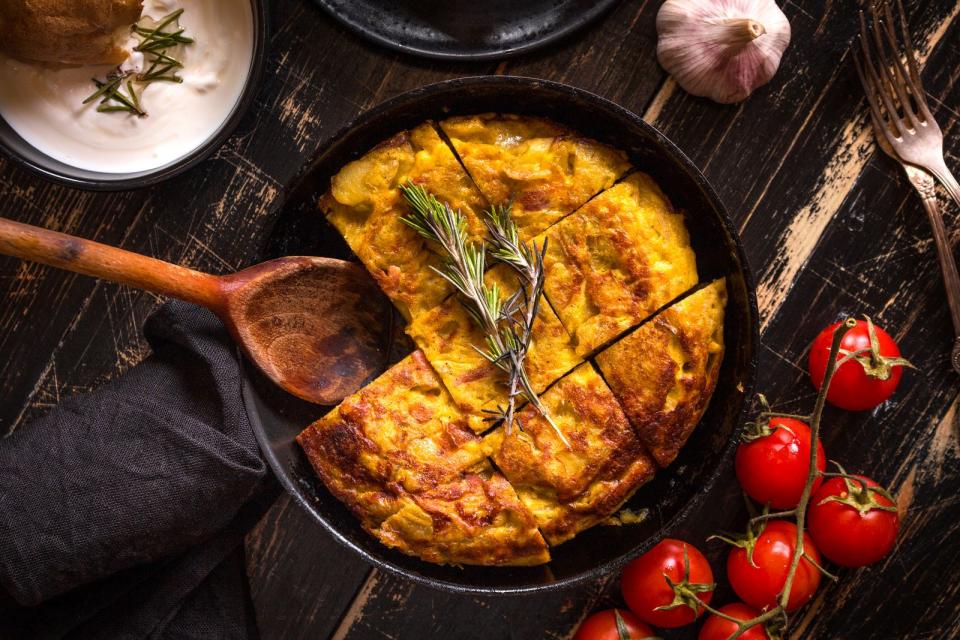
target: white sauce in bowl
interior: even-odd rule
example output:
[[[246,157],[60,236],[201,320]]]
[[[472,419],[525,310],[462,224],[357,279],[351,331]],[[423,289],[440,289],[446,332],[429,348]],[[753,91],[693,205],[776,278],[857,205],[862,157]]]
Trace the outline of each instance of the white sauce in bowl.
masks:
[[[240,97],[249,75],[254,42],[252,9],[250,0],[145,0],[143,15],[159,19],[182,7],[179,23],[194,43],[169,51],[185,65],[178,72],[184,83],[154,82],[143,88],[139,101],[148,115],[142,118],[128,113],[101,113],[96,110],[99,99],[83,106],[82,102],[96,90],[91,78],[103,78],[115,68],[98,66],[52,69],[20,62],[0,55],[0,115],[26,141],[49,156],[77,168],[106,173],[142,172],[166,166],[194,151],[218,131],[231,114]]]

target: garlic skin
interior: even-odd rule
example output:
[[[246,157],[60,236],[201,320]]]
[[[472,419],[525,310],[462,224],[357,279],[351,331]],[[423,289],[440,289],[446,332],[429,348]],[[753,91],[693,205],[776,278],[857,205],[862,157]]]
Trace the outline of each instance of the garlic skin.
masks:
[[[789,21],[774,0],[666,0],[657,14],[658,47],[657,52],[659,63],[687,92],[725,104],[740,102],[745,99],[757,88],[769,82],[778,69],[782,55],[792,38]]]

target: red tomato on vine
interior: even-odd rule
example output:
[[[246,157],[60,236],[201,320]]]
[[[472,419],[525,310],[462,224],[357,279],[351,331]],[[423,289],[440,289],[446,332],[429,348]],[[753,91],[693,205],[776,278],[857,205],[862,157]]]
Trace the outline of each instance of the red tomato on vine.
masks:
[[[714,589],[713,574],[708,561],[698,549],[682,541],[671,539],[664,539],[649,551],[631,562],[624,570],[621,579],[621,587],[624,598],[631,611],[646,623],[663,628],[675,628],[692,623],[703,610],[697,600],[709,604]]]
[[[760,610],[770,609],[777,605],[779,595],[786,583],[789,567],[796,549],[797,529],[795,523],[784,520],[772,520],[767,522],[755,539],[738,541],[728,556],[727,565],[728,580],[736,593],[744,602]],[[785,610],[791,612],[797,610],[810,600],[819,586],[821,578],[820,570],[815,566],[820,564],[820,556],[809,534],[803,533],[805,557],[801,558],[792,582],[792,586]],[[808,559],[812,558],[816,565]]]
[[[698,640],[726,640],[739,630],[737,624],[712,613],[706,620],[698,636]],[[743,603],[732,603],[720,607],[719,611],[737,620],[748,621],[760,615],[759,611]],[[770,640],[770,636],[768,635],[764,626],[760,624],[750,628],[738,637],[742,640]]]
[[[748,496],[762,504],[768,504],[775,509],[789,509],[797,506],[808,477],[811,440],[811,431],[807,424],[795,418],[772,416],[764,427],[756,427],[744,435],[744,440],[738,447],[735,459],[735,470],[739,483]],[[817,447],[817,470],[824,471],[826,464],[826,455],[818,438]],[[815,479],[812,491],[816,491],[822,481],[819,476]]]
[[[808,512],[808,530],[823,555],[836,564],[846,567],[860,567],[876,563],[888,554],[895,545],[900,523],[895,503],[892,496],[874,481],[864,476],[854,476],[850,478],[843,477],[831,478],[812,496]]]
[[[573,640],[640,640],[653,639],[655,635],[652,629],[627,610],[619,609],[611,609],[594,613],[581,624]]]
[[[899,347],[889,334],[866,318],[856,321],[856,325],[845,334],[840,345],[841,350],[837,357],[838,361],[849,356],[853,357],[836,368],[827,396],[827,401],[840,408],[853,411],[870,410],[887,400],[895,391],[901,380],[903,366],[913,366],[902,357]],[[840,322],[828,327],[816,337],[810,348],[808,368],[814,387],[819,391],[822,386],[833,335]]]

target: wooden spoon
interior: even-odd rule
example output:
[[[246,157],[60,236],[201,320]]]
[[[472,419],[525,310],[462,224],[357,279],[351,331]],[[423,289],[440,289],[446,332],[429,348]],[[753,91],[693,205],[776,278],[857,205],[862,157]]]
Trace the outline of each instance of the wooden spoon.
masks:
[[[262,263],[230,275],[214,276],[84,239],[0,218],[0,253],[140,288],[200,305],[217,314],[250,359],[279,386],[302,399],[321,404],[335,404],[364,384],[372,375],[382,370],[386,363],[390,317],[389,304],[363,267],[352,263],[324,257],[286,257]]]

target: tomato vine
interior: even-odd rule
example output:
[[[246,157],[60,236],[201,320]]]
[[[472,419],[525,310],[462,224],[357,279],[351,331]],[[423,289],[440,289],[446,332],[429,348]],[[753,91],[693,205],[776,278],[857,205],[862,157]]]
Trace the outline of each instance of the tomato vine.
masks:
[[[737,629],[727,640],[735,640],[752,628],[763,624],[776,631],[786,629],[788,622],[787,605],[793,584],[801,559],[808,557],[804,551],[805,518],[814,485],[821,472],[817,468],[817,446],[811,446],[806,482],[797,505],[794,509],[761,514],[750,519],[747,531],[752,531],[754,526],[771,519],[793,517],[796,523],[796,536],[795,549],[788,570],[784,586],[778,597],[777,606],[748,620],[735,618],[701,601],[704,610],[737,625]],[[823,413],[831,381],[837,369],[848,360],[863,355],[859,353],[848,353],[838,360],[841,343],[845,334],[857,324],[855,319],[849,317],[835,328],[822,384],[819,389],[813,412],[809,417],[765,412],[768,417],[790,417],[809,420],[812,443],[818,441]]]

